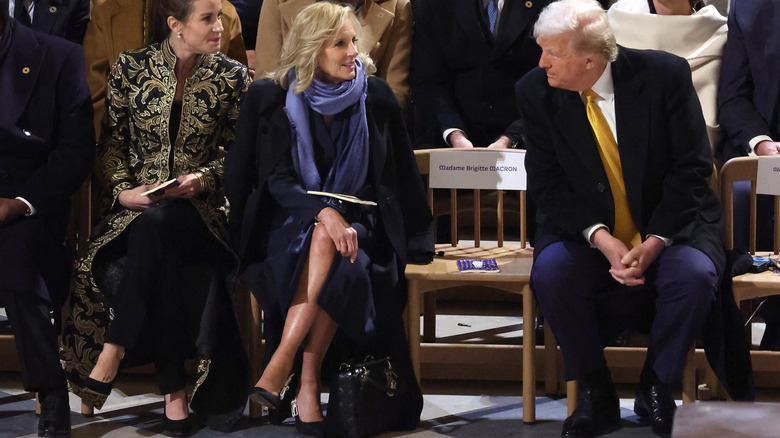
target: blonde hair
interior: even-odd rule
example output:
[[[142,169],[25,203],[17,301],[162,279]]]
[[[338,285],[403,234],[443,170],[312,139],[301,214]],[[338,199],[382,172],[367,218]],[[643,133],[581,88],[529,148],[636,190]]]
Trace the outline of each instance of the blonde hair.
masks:
[[[310,86],[313,80],[317,63],[317,57],[325,43],[335,37],[346,21],[350,19],[356,32],[360,33],[360,26],[351,7],[339,5],[325,1],[321,1],[306,7],[297,15],[288,34],[284,39],[278,68],[267,75],[286,90],[291,85],[287,74],[294,69],[297,82],[293,91],[297,94],[302,92]],[[361,60],[368,75],[373,74],[376,70],[373,62],[367,54],[361,52],[357,55]]]
[[[594,0],[560,0],[550,4],[542,10],[534,27],[533,36],[537,38],[567,33],[572,33],[571,48],[578,53],[594,53],[600,55],[609,61],[615,61],[618,52],[616,40],[604,10],[600,4]]]

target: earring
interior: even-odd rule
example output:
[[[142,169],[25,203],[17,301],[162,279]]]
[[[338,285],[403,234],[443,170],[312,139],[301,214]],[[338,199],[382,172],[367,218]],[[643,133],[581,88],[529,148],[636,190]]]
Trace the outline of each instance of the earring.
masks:
[[[177,33],[177,38],[181,39],[182,37],[182,33],[180,32]]]

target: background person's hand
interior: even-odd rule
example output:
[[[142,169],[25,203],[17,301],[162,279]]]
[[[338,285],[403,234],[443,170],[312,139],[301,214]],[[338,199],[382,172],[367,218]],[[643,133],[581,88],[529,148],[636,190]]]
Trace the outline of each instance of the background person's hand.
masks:
[[[0,226],[12,223],[24,216],[27,211],[27,205],[22,201],[18,199],[6,198],[0,198]]]
[[[454,148],[473,148],[473,144],[466,136],[463,132],[464,131],[456,130],[449,134],[449,141],[453,149]]]

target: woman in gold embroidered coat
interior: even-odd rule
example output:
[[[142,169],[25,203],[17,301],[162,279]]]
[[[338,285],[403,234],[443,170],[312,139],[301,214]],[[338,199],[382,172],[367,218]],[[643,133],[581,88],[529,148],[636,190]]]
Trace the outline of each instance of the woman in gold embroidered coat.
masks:
[[[107,213],[94,234],[87,256],[79,261],[72,285],[71,312],[67,319],[63,353],[72,390],[87,404],[100,408],[108,395],[125,352],[135,357],[151,356],[155,362],[161,392],[166,398],[165,425],[171,433],[186,433],[189,429],[183,358],[195,352],[202,358],[196,390],[215,372],[216,359],[210,355],[224,353],[233,339],[215,341],[209,321],[218,321],[223,331],[225,318],[214,316],[217,308],[232,316],[225,287],[187,287],[189,267],[206,265],[223,274],[235,258],[225,241],[228,206],[221,183],[224,162],[219,150],[233,142],[240,98],[249,86],[246,67],[218,52],[222,29],[220,0],[158,0],[158,43],[122,54],[109,75],[104,124],[98,148],[106,184]],[[243,406],[243,389],[220,401],[220,413]],[[156,195],[144,193],[173,178],[177,182]],[[240,362],[240,353],[219,366]],[[143,338],[150,330],[155,336]],[[207,337],[211,344],[201,342]]]

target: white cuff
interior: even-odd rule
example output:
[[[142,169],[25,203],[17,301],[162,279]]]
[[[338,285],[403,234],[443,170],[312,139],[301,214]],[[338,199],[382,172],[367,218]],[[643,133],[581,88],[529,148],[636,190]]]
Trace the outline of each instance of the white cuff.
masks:
[[[755,148],[759,142],[767,140],[770,141],[774,141],[768,136],[764,135],[760,135],[751,139],[748,144],[749,148],[748,152],[747,150],[749,156],[756,156],[755,149]]]
[[[670,247],[668,246],[672,245],[673,241],[672,239],[667,238],[657,235],[653,234],[649,234],[646,236],[646,240],[650,237],[655,237],[659,239],[664,242],[664,246],[666,247]]]
[[[17,197],[14,199],[20,200],[26,204],[28,208],[29,214],[25,214],[25,216],[32,216],[36,214],[36,210],[32,205],[32,204],[25,199],[21,197]]]
[[[605,224],[601,223],[597,223],[585,229],[582,233],[583,236],[592,249],[597,247],[592,243],[591,238],[592,236],[598,229],[603,228],[610,232],[609,228]]]
[[[463,132],[463,130],[458,128],[449,128],[444,130],[443,134],[443,138],[446,144],[450,146],[452,146],[448,139],[449,136],[452,132],[459,131]]]

